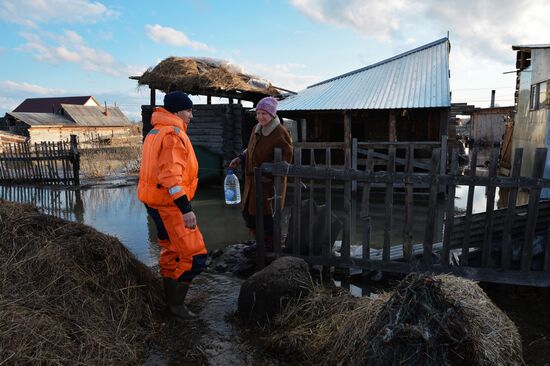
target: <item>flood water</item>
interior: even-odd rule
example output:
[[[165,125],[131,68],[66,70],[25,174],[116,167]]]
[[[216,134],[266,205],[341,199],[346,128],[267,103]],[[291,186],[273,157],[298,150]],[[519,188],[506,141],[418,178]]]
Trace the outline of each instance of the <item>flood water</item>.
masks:
[[[45,213],[91,226],[101,232],[115,236],[141,261],[150,266],[157,264],[159,250],[156,241],[156,229],[153,222],[149,219],[144,206],[137,198],[137,186],[135,182],[120,181],[101,184],[79,189],[58,187],[20,186],[0,186],[0,199],[34,204]],[[200,227],[209,250],[223,248],[225,245],[244,241],[250,239],[248,231],[243,225],[239,205],[229,206],[223,202],[223,191],[221,187],[203,187],[197,193],[192,203]]]
[[[77,188],[34,186],[0,186],[0,199],[34,204],[45,213],[88,225],[104,233],[116,236],[136,257],[147,265],[151,266],[157,264],[159,251],[156,241],[156,230],[153,223],[148,217],[144,206],[137,198],[137,186],[135,181],[119,180]],[[243,224],[239,205],[226,205],[223,200],[223,189],[219,186],[204,186],[199,188],[192,204],[209,250],[220,249],[229,244],[240,243],[253,238]],[[372,248],[381,247],[384,236],[385,208],[384,193],[372,192],[370,208],[371,218],[371,238]],[[426,220],[443,220],[442,213],[437,217],[427,218],[427,198],[421,196],[414,201],[413,242],[421,242],[425,235],[424,230]],[[392,244],[403,243],[404,209],[403,201],[397,194],[393,208],[393,227],[391,240]],[[352,243],[360,243],[363,224],[357,215],[360,208],[360,194],[352,208]],[[456,190],[455,213],[465,212],[468,191],[468,187],[459,186]],[[485,189],[481,187],[475,188],[473,213],[486,211]],[[333,199],[333,208],[337,215],[341,213],[343,200],[336,193]],[[495,199],[495,207],[499,207],[499,191]],[[441,233],[435,233],[435,241],[441,240]],[[288,205],[293,201],[289,194]]]

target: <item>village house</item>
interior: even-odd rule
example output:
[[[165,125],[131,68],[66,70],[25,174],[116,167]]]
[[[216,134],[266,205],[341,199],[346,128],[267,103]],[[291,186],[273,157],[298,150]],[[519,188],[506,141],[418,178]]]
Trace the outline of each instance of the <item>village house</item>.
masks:
[[[523,147],[523,163],[521,169],[521,176],[532,176],[536,149],[543,147],[550,148],[550,111],[548,94],[550,75],[550,44],[539,44],[535,45],[516,45],[511,48],[516,51],[516,67],[517,73],[515,98],[516,112],[514,119],[512,142],[512,150]],[[550,155],[548,155],[544,172],[544,177],[550,177]],[[546,198],[550,197],[548,190],[543,190],[543,196]]]
[[[446,37],[436,41],[371,65],[329,79],[312,85],[295,95],[290,96],[280,102],[278,112],[281,116],[298,121],[300,141],[315,142],[343,142],[346,149],[350,149],[353,137],[360,142],[427,142],[434,148],[442,148],[442,154],[446,154],[451,103],[449,77],[449,62],[450,42]]]
[[[46,141],[68,141],[71,135],[77,135],[80,143],[85,144],[91,141],[109,143],[112,138],[126,136],[130,134],[135,127],[117,106],[101,106],[91,95],[82,97],[38,98],[27,99],[11,112],[7,112],[0,126],[0,130],[24,137],[32,143],[40,143]]]

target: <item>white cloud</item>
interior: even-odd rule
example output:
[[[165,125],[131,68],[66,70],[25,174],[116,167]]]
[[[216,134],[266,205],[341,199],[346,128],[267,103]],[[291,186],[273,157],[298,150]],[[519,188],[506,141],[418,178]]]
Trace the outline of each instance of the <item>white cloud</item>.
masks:
[[[501,105],[509,105],[513,103],[514,74],[502,75],[504,71],[515,70],[515,54],[510,47],[515,44],[526,44],[547,43],[550,38],[550,29],[547,18],[550,13],[550,3],[546,0],[466,0],[462,1],[440,0],[427,0],[411,3],[400,0],[386,0],[382,2],[374,0],[290,0],[292,5],[305,15],[319,22],[354,29],[366,36],[389,46],[397,54],[425,43],[417,40],[422,39],[427,42],[443,37],[449,30],[452,47],[450,56],[453,93],[453,102],[470,100],[476,104],[488,104],[491,89],[497,89],[497,101],[501,95]]]
[[[206,44],[189,39],[185,33],[169,27],[164,27],[158,24],[152,25],[148,24],[145,26],[147,33],[148,37],[157,43],[163,43],[179,47],[188,47],[192,48],[196,50],[204,50],[213,51],[213,49]]]
[[[8,97],[2,96],[0,94],[0,117],[4,116],[5,111],[11,111],[17,107],[21,102],[21,100],[18,100],[12,97]]]
[[[100,49],[87,46],[84,39],[77,33],[68,29],[62,35],[48,34],[42,33],[48,37],[48,41],[43,40],[40,35],[34,33],[26,32],[21,33],[22,37],[26,39],[27,43],[19,47],[18,50],[32,53],[34,57],[38,60],[54,64],[58,64],[62,62],[76,63],[85,70],[105,73],[115,77],[126,77],[132,75],[139,75],[146,70],[146,66],[139,66],[120,63],[109,53]]]
[[[249,73],[268,80],[275,86],[294,91],[299,91],[304,89],[308,86],[320,80],[319,76],[308,74],[303,71],[308,69],[306,65],[293,63],[268,65],[262,64],[245,63],[243,64],[247,71]]]
[[[343,27],[352,27],[366,36],[389,41],[389,35],[394,42],[403,45],[411,44],[414,38],[410,35],[421,30],[435,35],[433,39],[439,38],[449,30],[451,34],[451,41],[473,57],[481,56],[499,63],[508,63],[515,57],[511,50],[511,44],[546,43],[550,37],[550,29],[547,25],[547,17],[550,12],[550,2],[543,0],[487,0],[481,1],[473,0],[455,1],[427,0],[411,5],[403,0],[386,0],[382,2],[375,0],[291,0],[292,5],[314,20]]]
[[[83,0],[3,0],[0,4],[0,19],[11,22],[30,27],[36,27],[41,23],[93,23],[116,16],[117,13],[100,2]]]
[[[32,94],[42,95],[63,94],[66,92],[62,89],[47,88],[37,85],[24,82],[23,83],[19,83],[9,80],[0,81],[0,88],[4,90],[8,90],[14,92],[21,92],[25,94],[29,93]]]
[[[359,30],[366,35],[375,37],[379,39],[388,39],[389,36],[399,30],[400,26],[398,19],[393,17],[394,14],[407,8],[407,2],[403,0],[386,0],[382,1],[354,0],[291,0],[291,3],[304,14],[319,22],[332,24],[342,27],[346,27],[350,26]]]

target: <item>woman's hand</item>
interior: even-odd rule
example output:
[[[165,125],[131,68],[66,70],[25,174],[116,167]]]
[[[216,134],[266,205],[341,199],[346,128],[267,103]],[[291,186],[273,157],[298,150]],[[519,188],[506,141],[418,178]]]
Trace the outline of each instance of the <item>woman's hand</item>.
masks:
[[[231,162],[230,161],[229,168],[234,169],[236,169],[240,163],[241,161],[242,160],[238,157],[234,158]]]

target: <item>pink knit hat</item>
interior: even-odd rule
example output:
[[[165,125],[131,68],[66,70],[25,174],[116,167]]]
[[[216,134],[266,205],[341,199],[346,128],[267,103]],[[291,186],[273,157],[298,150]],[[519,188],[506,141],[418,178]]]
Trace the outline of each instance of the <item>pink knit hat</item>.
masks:
[[[256,107],[256,110],[263,110],[269,114],[273,117],[275,117],[277,110],[277,106],[278,102],[277,101],[274,97],[265,97],[259,101]]]

